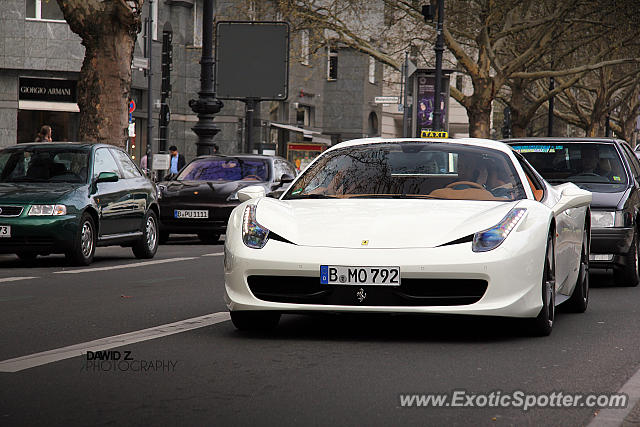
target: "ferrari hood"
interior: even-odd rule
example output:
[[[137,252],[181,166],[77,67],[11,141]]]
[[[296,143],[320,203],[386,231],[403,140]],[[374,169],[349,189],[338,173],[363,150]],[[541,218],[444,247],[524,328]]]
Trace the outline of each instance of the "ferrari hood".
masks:
[[[298,245],[304,246],[358,248],[389,248],[434,247],[450,242],[488,228],[498,223],[518,202],[461,201],[453,200],[362,199],[280,200],[264,198],[259,201],[256,213],[257,221],[269,230]]]

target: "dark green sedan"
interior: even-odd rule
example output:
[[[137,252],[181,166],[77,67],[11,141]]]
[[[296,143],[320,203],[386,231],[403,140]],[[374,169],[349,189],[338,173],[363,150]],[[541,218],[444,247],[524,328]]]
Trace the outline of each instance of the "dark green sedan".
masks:
[[[0,253],[15,253],[22,259],[33,259],[38,255],[64,253],[71,264],[87,265],[92,262],[96,246],[119,245],[132,248],[136,258],[151,258],[156,254],[158,238],[158,208],[156,187],[137,167],[123,150],[110,145],[81,143],[36,143],[15,145],[0,151]]]

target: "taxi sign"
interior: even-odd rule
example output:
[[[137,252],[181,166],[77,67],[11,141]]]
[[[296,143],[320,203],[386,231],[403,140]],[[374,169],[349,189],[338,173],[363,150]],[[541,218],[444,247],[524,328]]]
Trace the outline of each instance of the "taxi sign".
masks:
[[[421,133],[421,138],[448,138],[448,132],[444,131],[438,131],[422,130]]]

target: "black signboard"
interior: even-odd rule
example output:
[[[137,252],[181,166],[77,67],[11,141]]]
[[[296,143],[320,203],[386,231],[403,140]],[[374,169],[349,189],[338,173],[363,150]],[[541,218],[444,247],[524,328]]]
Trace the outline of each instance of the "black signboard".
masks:
[[[77,102],[76,93],[76,86],[77,82],[73,80],[51,79],[31,78],[21,77],[19,80],[19,100],[25,100],[74,103]]]
[[[215,90],[217,98],[224,99],[285,100],[288,95],[289,47],[289,25],[285,22],[229,21],[221,21],[216,24],[215,73]]]

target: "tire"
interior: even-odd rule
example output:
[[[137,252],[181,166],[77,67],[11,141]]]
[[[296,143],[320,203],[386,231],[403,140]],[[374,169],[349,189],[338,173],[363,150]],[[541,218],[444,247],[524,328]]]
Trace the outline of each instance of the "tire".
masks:
[[[208,244],[215,244],[219,241],[220,235],[219,233],[211,232],[200,232],[199,234],[198,232],[198,237],[203,243]]]
[[[640,242],[638,238],[637,230],[635,231],[629,252],[624,257],[624,266],[622,267],[614,268],[614,279],[616,284],[620,286],[631,287],[636,287],[640,283],[639,270],[639,254],[640,250],[639,246]]]
[[[156,215],[151,209],[146,213],[143,229],[143,234],[140,239],[133,245],[132,250],[135,257],[141,259],[149,259],[154,257],[157,251],[158,245],[158,224]]]
[[[231,311],[230,313],[232,322],[236,328],[236,329],[244,331],[266,331],[273,330],[278,325],[281,315],[279,312],[267,311]]]
[[[547,336],[551,333],[555,316],[555,252],[553,235],[550,234],[547,241],[547,245],[541,286],[543,307],[541,308],[540,312],[536,318],[531,320],[530,329],[533,336]]]
[[[20,260],[25,261],[32,261],[36,259],[37,255],[37,253],[33,252],[28,252],[22,251],[24,252],[20,252],[16,253],[16,254]]]
[[[80,225],[71,249],[65,253],[66,257],[70,264],[80,266],[90,265],[94,257],[96,242],[96,227],[93,219],[91,215],[85,212],[81,215]]]
[[[162,231],[159,232],[159,244],[165,244],[168,242],[170,234],[169,232],[160,230]]]
[[[583,233],[583,241],[579,269],[579,274],[572,294],[568,301],[563,304],[569,311],[577,313],[582,313],[586,311],[588,305],[589,293],[589,255],[590,253],[588,235],[586,228]]]

